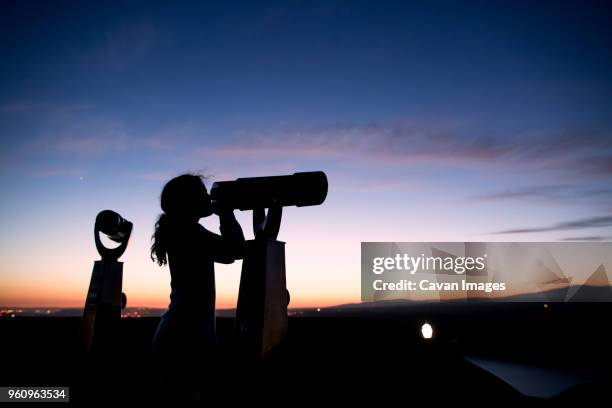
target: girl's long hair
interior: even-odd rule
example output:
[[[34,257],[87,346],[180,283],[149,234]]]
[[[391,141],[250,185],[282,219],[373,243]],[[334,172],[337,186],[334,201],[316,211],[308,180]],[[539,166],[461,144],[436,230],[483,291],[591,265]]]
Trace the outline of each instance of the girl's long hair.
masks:
[[[173,218],[180,217],[187,217],[198,214],[197,204],[199,203],[202,192],[204,176],[197,174],[184,174],[170,180],[163,188],[161,196],[161,203],[162,213],[155,224],[151,248],[151,259],[160,266],[162,266],[168,263],[167,256],[169,235],[168,231]]]

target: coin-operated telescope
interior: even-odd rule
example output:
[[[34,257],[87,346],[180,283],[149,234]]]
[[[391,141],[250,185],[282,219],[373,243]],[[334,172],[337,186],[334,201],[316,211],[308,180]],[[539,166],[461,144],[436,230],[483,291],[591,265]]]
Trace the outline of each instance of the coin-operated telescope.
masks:
[[[119,338],[119,324],[121,317],[121,310],[126,307],[127,299],[122,290],[123,263],[117,260],[125,252],[134,225],[112,210],[104,210],[97,215],[94,228],[94,238],[96,247],[102,260],[94,261],[94,265],[81,323],[81,340],[86,351],[104,351],[113,350]],[[116,248],[106,248],[101,240],[100,233],[105,234],[107,238],[119,244]]]
[[[266,177],[240,178],[234,181],[215,182],[211,189],[211,200],[215,212],[225,209],[253,210],[253,226],[255,239],[247,241],[245,255],[243,260],[236,316],[236,331],[242,351],[251,356],[262,356],[283,340],[287,333],[288,322],[287,309],[289,302],[289,293],[286,288],[285,243],[277,240],[282,214],[282,208],[288,206],[310,206],[322,204],[327,196],[328,184],[326,175],[322,172],[305,172],[289,175]]]

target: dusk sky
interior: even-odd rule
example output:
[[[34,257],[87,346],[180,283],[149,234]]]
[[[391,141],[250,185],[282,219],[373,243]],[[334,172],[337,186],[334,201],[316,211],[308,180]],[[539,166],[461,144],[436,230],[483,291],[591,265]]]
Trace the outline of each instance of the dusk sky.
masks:
[[[287,242],[287,279],[293,306],[319,306],[360,301],[360,241],[511,241],[612,240],[612,7],[604,2],[473,2],[297,1],[261,2],[128,2],[0,1],[0,167],[2,230],[0,237],[0,306],[83,306],[94,260],[99,258],[93,242],[93,222],[98,211],[111,208],[135,223],[135,231],[124,257],[124,286],[129,306],[166,306],[168,301],[170,273],[150,260],[148,250],[162,187],[169,178],[188,171],[209,175],[208,186],[215,180],[322,170],[329,176],[329,195],[323,206],[286,209],[279,239]],[[217,307],[234,307],[239,284],[240,264],[217,265]],[[251,212],[235,212],[248,238],[252,237]],[[218,232],[218,222],[213,216],[201,223]]]

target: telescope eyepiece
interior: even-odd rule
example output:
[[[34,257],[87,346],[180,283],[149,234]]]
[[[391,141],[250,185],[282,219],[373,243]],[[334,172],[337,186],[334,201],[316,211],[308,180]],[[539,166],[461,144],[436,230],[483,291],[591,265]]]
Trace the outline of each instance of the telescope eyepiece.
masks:
[[[111,210],[104,210],[97,215],[96,220],[96,229],[108,236],[108,238],[115,242],[122,243],[131,232],[132,227],[132,223],[126,220],[117,213]]]

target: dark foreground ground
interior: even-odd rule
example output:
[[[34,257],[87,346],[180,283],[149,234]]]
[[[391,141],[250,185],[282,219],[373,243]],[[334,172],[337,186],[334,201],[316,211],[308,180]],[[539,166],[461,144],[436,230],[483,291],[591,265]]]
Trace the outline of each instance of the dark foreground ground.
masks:
[[[344,309],[328,310],[291,317],[287,341],[261,361],[246,363],[234,358],[233,318],[218,318],[219,365],[203,367],[196,374],[201,404],[213,400],[228,404],[244,401],[250,404],[284,405],[341,403],[392,404],[408,405],[416,400],[432,403],[446,400],[490,405],[516,403],[560,405],[568,401],[586,406],[608,406],[611,387],[612,347],[610,304],[512,304],[462,304],[405,305],[365,310]],[[82,354],[78,342],[79,318],[18,318],[0,320],[0,349],[2,353],[0,386],[71,386],[71,402],[110,402],[133,401],[156,402],[168,397],[158,362],[150,352],[151,339],[158,322],[157,318],[125,319],[121,322],[121,348],[117,353],[98,359]],[[424,341],[418,333],[423,321],[431,322],[435,331],[434,340]],[[480,363],[499,369],[495,376]],[[522,393],[509,384],[523,384]],[[570,384],[559,388],[555,381]]]

